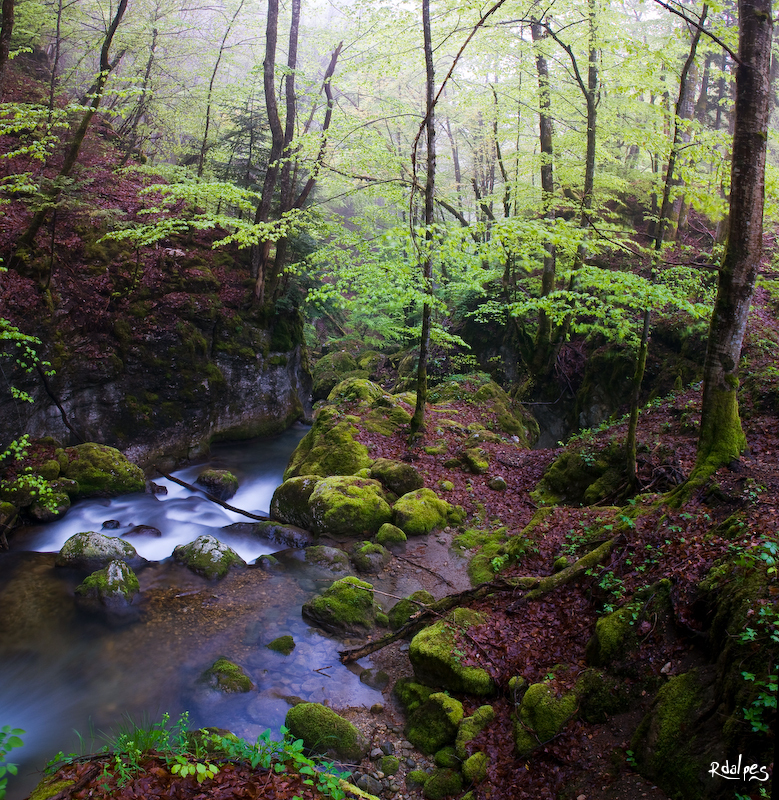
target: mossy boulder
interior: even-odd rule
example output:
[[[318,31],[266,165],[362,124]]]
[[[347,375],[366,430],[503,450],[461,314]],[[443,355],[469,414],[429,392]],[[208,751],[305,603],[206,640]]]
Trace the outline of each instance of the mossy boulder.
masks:
[[[400,770],[400,761],[397,757],[390,755],[386,755],[380,759],[379,768],[385,775],[390,776],[394,775]]]
[[[332,572],[339,572],[348,571],[350,564],[349,557],[341,549],[326,546],[318,545],[304,549],[304,554],[305,562],[328,570]]]
[[[456,510],[447,502],[439,498],[434,491],[428,488],[423,488],[405,494],[396,501],[392,509],[392,522],[409,536],[426,535],[436,528],[444,526],[457,514]]]
[[[219,691],[230,694],[235,693],[247,693],[255,687],[251,680],[245,673],[241,667],[222,656],[200,677],[202,682]]]
[[[66,492],[53,491],[44,501],[35,501],[29,507],[27,513],[35,520],[39,522],[51,522],[64,516],[69,510],[71,506],[70,498]]]
[[[390,523],[384,523],[376,534],[376,541],[384,547],[393,548],[401,548],[407,543],[407,536],[401,529]]]
[[[128,564],[131,568],[136,569],[146,563],[145,559],[139,556],[135,548],[128,542],[118,537],[110,537],[98,532],[90,531],[78,533],[70,537],[63,545],[55,560],[56,566],[69,568],[92,572],[105,568],[113,561],[122,561]]]
[[[313,523],[310,508],[309,499],[321,477],[316,476],[304,475],[286,479],[274,492],[270,506],[271,517],[305,530],[311,530]]]
[[[463,707],[461,702],[442,692],[434,692],[410,714],[405,731],[407,739],[415,746],[427,754],[432,754],[455,741],[458,728],[464,716]]]
[[[388,618],[390,626],[393,630],[396,630],[408,622],[412,615],[418,611],[424,606],[431,605],[435,600],[433,595],[423,590],[419,590],[414,592],[407,598],[400,600],[392,607],[388,613]]]
[[[200,473],[196,479],[196,483],[204,487],[208,493],[221,500],[226,500],[232,497],[237,492],[239,485],[238,480],[234,474],[227,470],[215,469],[209,469]]]
[[[353,634],[362,635],[374,628],[376,624],[376,610],[373,600],[373,588],[371,584],[351,576],[336,581],[321,594],[303,604],[302,615],[307,620],[329,632],[340,634]]]
[[[495,713],[493,707],[489,705],[483,705],[476,709],[473,715],[464,718],[458,729],[455,745],[455,751],[459,759],[463,761],[467,758],[467,753],[466,746],[473,739],[495,719]]]
[[[313,384],[313,399],[318,400],[326,398],[332,389],[342,380],[345,375],[358,369],[357,361],[346,351],[335,351],[324,356],[317,361],[312,370]]]
[[[366,755],[369,743],[356,727],[332,710],[318,703],[301,703],[288,710],[284,723],[294,738],[302,739],[306,747],[311,751],[322,754],[333,753],[338,758],[351,762],[358,762]]]
[[[543,682],[528,686],[518,710],[514,733],[515,742],[519,757],[523,758],[540,745],[550,740],[564,729],[566,725],[576,712],[578,703],[576,692],[570,692],[559,696],[551,683]]]
[[[579,717],[592,724],[603,724],[611,716],[630,710],[633,700],[630,684],[598,669],[587,669],[579,677],[576,684],[576,693],[579,699]]]
[[[99,612],[104,609],[113,614],[120,614],[127,610],[140,590],[139,582],[133,570],[123,561],[111,561],[104,569],[95,572],[88,576],[75,590],[77,604],[85,610]]]
[[[253,522],[239,522],[223,527],[222,530],[231,534],[246,535],[264,539],[280,546],[294,548],[305,548],[313,544],[317,540],[311,532],[301,527],[272,520]]]
[[[490,464],[488,453],[479,447],[471,447],[464,450],[461,454],[460,458],[466,470],[474,474],[483,474],[488,472]]]
[[[184,565],[195,573],[211,580],[224,578],[232,567],[246,567],[246,562],[231,548],[211,535],[202,535],[189,544],[177,546],[174,550],[173,555],[175,561]]]
[[[357,363],[360,369],[369,372],[371,376],[375,376],[386,360],[386,357],[380,352],[373,350],[361,352],[357,358]]]
[[[289,465],[284,474],[284,479],[304,475],[330,476],[335,475],[353,475],[359,470],[370,466],[372,462],[366,446],[354,439],[357,429],[348,419],[344,419],[335,407],[328,406],[320,409],[309,432],[304,436],[291,456]]]
[[[351,559],[359,573],[378,574],[387,566],[392,558],[392,554],[384,547],[380,544],[374,542],[364,541],[355,544],[351,550]]]
[[[486,778],[489,759],[485,752],[476,752],[464,761],[461,769],[463,777],[466,783],[471,784],[478,784]]]
[[[418,471],[410,464],[383,458],[379,458],[370,466],[371,477],[378,480],[388,489],[396,495],[401,496],[423,487],[424,483]]]
[[[283,655],[290,655],[295,648],[295,643],[293,637],[290,635],[285,635],[278,637],[265,646],[269,649],[275,652],[281,653]]]
[[[385,394],[384,390],[376,384],[368,380],[356,377],[349,377],[339,383],[332,389],[327,398],[329,403],[349,401],[352,400],[357,401],[361,401],[370,403]]]
[[[403,677],[398,680],[393,687],[393,692],[408,715],[423,704],[436,690],[419,683],[408,677]]]
[[[545,473],[537,491],[538,495],[570,503],[579,503],[590,505],[601,501],[613,494],[625,482],[624,449],[616,442],[599,451],[593,449],[569,450],[561,454]]]
[[[337,475],[320,480],[316,485],[308,500],[312,524],[311,529],[318,534],[327,532],[335,536],[351,536],[374,535],[384,523],[391,521],[392,511],[385,498],[382,486],[378,481],[352,476]]]
[[[462,778],[459,772],[452,769],[440,768],[435,770],[425,782],[423,788],[423,796],[428,800],[441,800],[446,797],[459,794],[462,790]]]
[[[62,469],[62,477],[78,482],[79,491],[78,497],[105,496],[112,496],[128,493],[145,491],[145,480],[143,471],[136,465],[127,460],[121,452],[114,448],[92,443],[87,443],[64,449],[68,464]]]
[[[420,631],[410,642],[409,655],[417,680],[432,686],[437,686],[452,692],[481,696],[488,696],[495,693],[496,685],[491,676],[482,668],[463,665],[458,652],[458,628],[484,623],[486,617],[469,609],[456,609],[448,618]]]

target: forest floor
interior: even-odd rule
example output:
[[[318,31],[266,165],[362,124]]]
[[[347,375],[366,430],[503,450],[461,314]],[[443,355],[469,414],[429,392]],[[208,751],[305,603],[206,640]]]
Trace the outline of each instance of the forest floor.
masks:
[[[631,736],[651,703],[653,693],[642,692],[632,709],[597,725],[578,720],[526,758],[516,758],[513,741],[513,700],[507,682],[516,675],[534,684],[554,672],[554,683],[561,692],[570,689],[586,666],[585,648],[604,609],[619,606],[638,589],[668,578],[672,585],[673,624],[670,628],[644,621],[640,628],[641,644],[634,658],[659,684],[711,659],[705,636],[709,610],[701,605],[696,587],[714,565],[731,558],[734,552],[752,554],[762,538],[775,538],[779,508],[779,430],[776,386],[767,383],[779,334],[769,292],[759,288],[750,320],[741,407],[750,450],[737,462],[721,469],[708,485],[674,508],[664,503],[661,491],[670,491],[694,466],[701,387],[693,386],[657,400],[642,411],[639,424],[639,473],[647,491],[623,506],[554,505],[527,535],[532,542],[524,557],[501,572],[503,576],[551,575],[553,562],[563,553],[573,557],[592,529],[616,526],[632,503],[643,507],[606,562],[578,579],[512,613],[512,595],[494,595],[471,606],[489,613],[489,625],[472,627],[462,645],[464,662],[487,668],[502,691],[493,704],[498,718],[472,744],[490,755],[487,779],[473,790],[476,798],[611,800],[666,797],[664,793],[634,772],[629,752]],[[422,448],[448,437],[451,452],[462,446],[462,430],[429,426],[426,439],[409,452],[404,432],[389,437],[360,430],[359,437],[373,456],[411,461],[432,489],[445,480],[454,484],[446,499],[466,510],[465,528],[514,537],[523,531],[539,508],[530,493],[563,449],[527,450],[506,439],[481,444],[494,468],[486,476],[444,466],[447,455],[428,455]],[[170,798],[304,798],[321,796],[292,776],[231,765],[200,786],[193,778],[175,779],[161,764],[150,759],[145,773],[119,789],[113,781],[108,793],[89,763],[71,765],[57,777],[86,778],[85,784],[61,797]],[[340,709],[364,731],[374,746],[386,738],[402,741],[402,715],[390,691],[395,679],[413,673],[402,643],[396,643],[371,656],[375,666],[391,674],[382,715],[356,710]],[[457,551],[457,530],[448,528],[423,540],[410,542],[404,556],[424,567],[418,582],[438,598],[452,591],[445,583],[449,562],[441,562],[447,552]],[[567,446],[595,454],[614,442],[624,441],[624,422],[580,437]],[[431,409],[427,414],[454,416],[461,425],[489,423],[484,408],[462,400]],[[402,783],[403,768],[394,798],[422,798],[420,787]],[[500,473],[509,487],[502,492],[488,487],[488,477]],[[737,513],[741,532],[725,534],[722,524]],[[378,766],[366,760],[355,772],[374,774]],[[465,713],[472,714],[479,702],[464,697]],[[388,569],[402,572],[406,568],[395,560]],[[427,763],[417,752],[417,767]]]

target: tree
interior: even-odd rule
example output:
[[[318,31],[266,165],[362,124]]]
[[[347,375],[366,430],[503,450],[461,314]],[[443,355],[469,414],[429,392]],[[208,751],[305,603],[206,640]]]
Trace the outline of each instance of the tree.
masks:
[[[738,412],[738,369],[742,344],[762,250],[765,168],[771,93],[770,74],[773,23],[771,0],[739,0],[739,49],[736,81],[728,237],[719,273],[718,290],[710,325],[704,372],[704,383],[700,431],[695,469],[692,478],[705,478],[719,466],[739,457],[747,444]]]
[[[0,98],[2,97],[7,66],[10,56],[10,47],[14,24],[15,0],[2,0],[2,23],[0,27]]]

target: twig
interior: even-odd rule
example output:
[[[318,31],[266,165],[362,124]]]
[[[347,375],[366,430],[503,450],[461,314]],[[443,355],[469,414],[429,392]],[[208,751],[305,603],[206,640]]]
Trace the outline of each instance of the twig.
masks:
[[[409,559],[399,555],[395,555],[396,558],[407,563],[411,564],[413,566],[426,571],[438,578],[452,588],[456,588],[455,585],[438,573],[428,568]]]

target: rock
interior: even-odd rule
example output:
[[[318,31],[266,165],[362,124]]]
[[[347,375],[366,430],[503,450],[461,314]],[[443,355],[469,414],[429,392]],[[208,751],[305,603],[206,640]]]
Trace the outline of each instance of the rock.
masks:
[[[418,683],[407,677],[403,677],[396,682],[393,688],[393,692],[405,710],[408,715],[423,704],[435,691],[431,688],[422,684]],[[413,747],[409,742],[405,742],[401,744],[401,749],[412,749]]]
[[[317,535],[327,532],[335,536],[349,536],[374,535],[384,523],[391,521],[392,511],[385,498],[381,484],[374,480],[350,476],[334,476],[319,480],[308,499],[312,523],[311,528]]]
[[[195,483],[204,487],[208,493],[221,500],[226,500],[234,496],[238,489],[239,485],[238,480],[234,474],[227,470],[217,469],[209,469],[200,473],[196,479]]]
[[[450,518],[456,511],[450,504],[439,498],[431,489],[423,488],[403,495],[395,503],[392,510],[393,523],[409,536],[429,534],[434,528],[446,525]]]
[[[87,443],[66,448],[64,452],[67,458],[67,464],[62,470],[63,477],[77,482],[79,488],[78,497],[111,496],[127,493],[145,491],[145,480],[143,472],[139,467],[127,460],[123,454],[117,449],[93,443]]]
[[[410,617],[424,606],[429,605],[435,602],[435,598],[429,593],[423,590],[418,590],[413,593],[407,598],[399,601],[392,607],[388,613],[388,618],[390,626],[393,630],[396,630],[409,621]]]
[[[354,439],[358,429],[335,408],[327,406],[319,410],[311,430],[304,436],[291,456],[289,465],[284,474],[285,481],[290,478],[305,475],[327,476],[332,475],[352,475],[359,470],[370,467],[372,461],[368,455],[367,447]]]
[[[158,538],[162,536],[162,532],[158,529],[152,526],[144,525],[136,525],[124,534],[125,537],[132,536],[141,536]]]
[[[347,577],[336,581],[321,594],[303,604],[302,613],[304,618],[330,632],[344,634],[363,635],[374,628],[376,624],[376,611],[373,601],[373,589],[372,585],[353,577]]]
[[[364,774],[357,780],[356,784],[358,788],[375,796],[380,794],[383,788],[382,783],[369,775]]]
[[[70,537],[64,544],[56,558],[55,562],[56,566],[82,570],[92,572],[102,569],[108,566],[110,562],[117,560],[127,563],[131,568],[136,569],[148,562],[140,556],[131,544],[118,537],[110,537],[98,532],[90,531],[78,533]]]
[[[450,745],[437,750],[434,756],[434,762],[437,767],[455,769],[459,769],[463,759],[458,758],[454,747]]]
[[[378,670],[371,668],[363,670],[360,674],[360,681],[371,688],[382,691],[389,685],[389,677],[387,673],[382,670]]]
[[[71,506],[71,502],[69,496],[64,492],[54,491],[42,500],[33,502],[28,509],[28,514],[34,519],[39,522],[51,522],[64,516],[69,510]]]
[[[472,716],[464,718],[458,730],[455,745],[455,751],[458,758],[461,761],[465,760],[467,756],[466,745],[494,720],[495,714],[493,707],[489,705],[483,705],[478,708]]]
[[[436,769],[428,778],[425,782],[423,788],[423,796],[428,800],[443,800],[443,798],[452,795],[459,794],[462,790],[462,779],[459,772],[451,769]]]
[[[284,723],[294,738],[302,739],[308,749],[318,753],[334,752],[337,757],[350,762],[358,762],[368,753],[368,742],[359,730],[332,710],[318,703],[301,703],[288,710]]]
[[[246,693],[252,690],[255,686],[239,665],[223,657],[215,661],[213,665],[203,673],[200,680],[212,688],[225,693]]]
[[[490,478],[488,482],[488,487],[493,490],[498,491],[502,491],[506,490],[507,486],[507,482],[503,477],[499,476],[495,476]]]
[[[273,641],[266,645],[267,648],[286,656],[291,654],[295,647],[295,643],[293,637],[290,635],[283,635],[273,640]]]
[[[439,485],[440,489],[443,491],[450,492],[454,490],[454,484],[450,481],[446,480],[442,480]]]
[[[542,682],[530,685],[525,693],[517,713],[514,735],[519,757],[524,757],[541,744],[547,742],[563,730],[570,719],[576,712],[579,703],[575,692],[571,692],[559,697],[551,684]]]
[[[448,618],[420,631],[412,640],[409,649],[409,656],[418,681],[454,692],[482,696],[493,695],[496,690],[495,683],[486,670],[476,667],[469,667],[462,664],[455,654],[456,644],[455,631],[458,625],[467,627],[484,621],[483,615],[467,609],[456,609]]]
[[[395,748],[394,744],[390,741],[384,741],[379,745],[381,752],[385,755],[393,755],[395,752]]]
[[[106,611],[113,615],[121,615],[127,612],[135,597],[140,590],[138,579],[132,569],[123,561],[113,560],[104,569],[97,571],[88,576],[75,590],[77,605],[84,610],[95,612]]]
[[[478,447],[472,447],[464,450],[461,454],[461,460],[465,468],[470,472],[474,474],[485,474],[489,469],[489,457],[485,450]]]
[[[432,754],[445,746],[454,742],[457,734],[458,727],[463,718],[463,706],[459,701],[442,692],[435,692],[423,703],[410,714],[406,728],[406,736],[413,745],[427,754]]]
[[[219,579],[224,578],[231,568],[237,566],[246,566],[246,562],[234,551],[211,535],[203,535],[187,545],[181,545],[174,548],[173,556],[175,561],[184,565],[192,571],[209,579]]]
[[[324,356],[317,361],[313,369],[313,399],[318,400],[326,398],[332,389],[342,380],[343,376],[358,369],[358,365],[355,359],[348,353],[344,351],[335,351]]]
[[[101,530],[115,530],[121,527],[121,522],[118,520],[107,520],[102,523]]]
[[[270,513],[273,518],[297,527],[307,530],[312,529],[313,522],[310,509],[309,499],[321,478],[313,475],[304,475],[286,479],[274,492],[270,506]]]
[[[407,539],[406,534],[398,527],[389,523],[384,523],[376,534],[376,541],[384,547],[393,548],[401,548],[406,545]]]
[[[486,777],[489,760],[488,756],[482,752],[476,752],[464,761],[462,765],[462,774],[467,784],[477,784],[484,780]]]
[[[285,524],[275,521],[261,521],[253,523],[238,522],[222,528],[225,532],[236,534],[243,534],[266,539],[276,544],[290,548],[306,548],[315,543],[315,537],[311,532],[295,525]]]
[[[388,489],[398,496],[403,495],[423,487],[424,483],[418,471],[409,464],[382,458],[374,461],[370,468],[371,477],[378,480]]]
[[[384,547],[381,544],[364,541],[355,544],[351,551],[351,558],[358,572],[370,574],[378,574],[385,568],[390,561],[392,557],[391,553]]]

